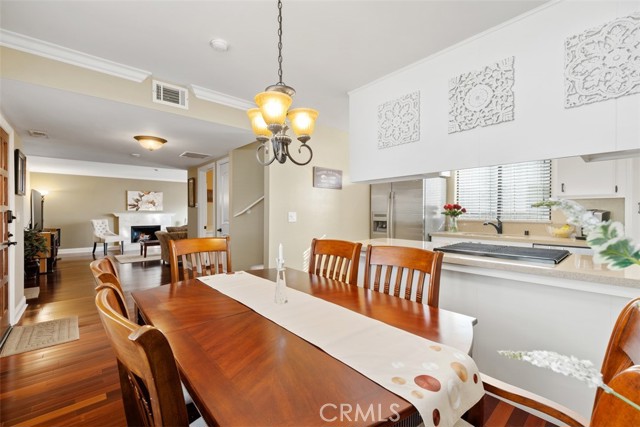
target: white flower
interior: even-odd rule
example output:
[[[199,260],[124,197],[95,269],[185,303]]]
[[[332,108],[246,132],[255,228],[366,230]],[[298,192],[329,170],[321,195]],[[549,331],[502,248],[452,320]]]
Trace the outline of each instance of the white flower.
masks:
[[[506,351],[502,350],[497,353],[510,358],[525,361],[537,366],[550,369],[555,372],[560,373],[566,376],[570,376],[587,383],[590,388],[601,387],[604,385],[602,378],[602,374],[594,367],[593,363],[588,360],[581,360],[573,356],[567,356],[548,351]]]
[[[626,397],[617,392],[603,382],[601,373],[594,367],[592,362],[588,360],[580,360],[573,356],[565,356],[554,352],[544,351],[506,351],[502,350],[497,353],[510,358],[526,361],[536,366],[547,368],[567,376],[571,376],[587,383],[590,388],[601,387],[604,392],[615,396],[634,408],[640,411],[640,406]]]

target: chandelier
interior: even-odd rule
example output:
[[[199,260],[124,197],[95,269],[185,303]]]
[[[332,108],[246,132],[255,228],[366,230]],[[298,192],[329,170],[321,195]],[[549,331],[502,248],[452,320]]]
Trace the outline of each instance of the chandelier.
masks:
[[[282,1],[278,0],[278,71],[279,81],[274,85],[269,86],[262,92],[254,96],[258,108],[249,109],[247,113],[250,119],[252,128],[257,140],[260,144],[257,149],[256,154],[258,162],[264,166],[268,166],[276,160],[280,163],[285,163],[288,157],[296,165],[307,165],[313,157],[312,149],[306,144],[310,139],[313,132],[318,111],[307,108],[298,108],[289,110],[295,90],[282,82]],[[291,127],[301,145],[298,149],[298,154],[302,153],[303,148],[307,150],[308,154],[306,161],[298,161],[291,156],[290,145],[293,139],[286,133]],[[270,145],[272,153],[270,155]]]

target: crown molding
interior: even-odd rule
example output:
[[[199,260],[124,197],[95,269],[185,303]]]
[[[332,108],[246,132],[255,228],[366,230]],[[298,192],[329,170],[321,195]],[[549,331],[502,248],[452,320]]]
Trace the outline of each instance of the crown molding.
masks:
[[[219,92],[215,91],[199,86],[191,84],[189,87],[197,98],[211,102],[242,110],[246,110],[255,107],[255,104],[249,101]]]
[[[110,75],[139,83],[151,76],[151,72],[131,67],[91,55],[17,33],[0,28],[0,45],[32,54]]]

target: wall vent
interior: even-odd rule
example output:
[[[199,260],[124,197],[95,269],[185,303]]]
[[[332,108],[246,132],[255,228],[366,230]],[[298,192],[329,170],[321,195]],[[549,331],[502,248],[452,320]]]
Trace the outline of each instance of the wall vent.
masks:
[[[179,155],[179,157],[193,158],[196,159],[204,159],[212,156],[210,155],[201,153],[191,152],[186,151]]]
[[[37,130],[28,130],[29,135],[33,137],[40,138],[48,138],[48,134],[46,132]]]
[[[154,102],[181,108],[188,109],[188,90],[185,88],[177,86],[154,80],[152,85],[153,89],[153,93],[152,94]]]

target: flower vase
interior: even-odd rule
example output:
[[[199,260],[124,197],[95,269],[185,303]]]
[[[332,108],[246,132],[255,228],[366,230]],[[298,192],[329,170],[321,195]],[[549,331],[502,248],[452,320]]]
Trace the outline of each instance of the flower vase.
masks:
[[[449,216],[448,219],[449,220],[448,227],[448,231],[451,232],[458,232],[458,218],[455,216]]]
[[[286,285],[285,272],[284,261],[281,257],[276,260],[277,275],[274,302],[277,304],[284,304],[288,302],[288,299],[286,293]]]

